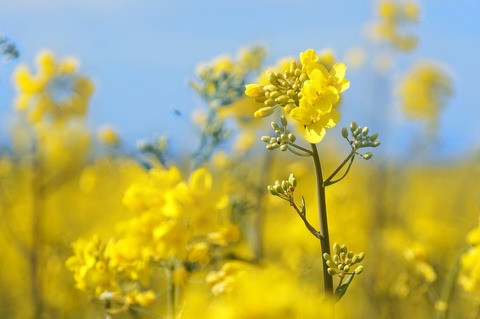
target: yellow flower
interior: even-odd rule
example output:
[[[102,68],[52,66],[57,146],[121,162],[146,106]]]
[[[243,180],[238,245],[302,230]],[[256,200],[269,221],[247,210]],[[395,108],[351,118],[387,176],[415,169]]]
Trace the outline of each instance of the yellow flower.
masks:
[[[58,62],[50,52],[41,52],[37,57],[38,74],[32,75],[27,67],[24,65],[19,66],[14,74],[14,81],[17,91],[17,95],[15,105],[17,109],[25,114],[28,120],[32,123],[38,123],[43,120],[51,121],[57,124],[62,123],[73,117],[83,117],[86,113],[90,97],[94,91],[93,83],[87,78],[76,73],[78,63],[73,58],[67,58]]]
[[[321,141],[326,133],[326,129],[334,127],[340,119],[340,113],[336,110],[332,108],[332,103],[323,99],[316,100],[319,103],[313,104],[305,97],[300,100],[300,106],[292,110],[289,115],[304,125],[305,129],[304,133],[306,140],[310,143],[317,143]]]

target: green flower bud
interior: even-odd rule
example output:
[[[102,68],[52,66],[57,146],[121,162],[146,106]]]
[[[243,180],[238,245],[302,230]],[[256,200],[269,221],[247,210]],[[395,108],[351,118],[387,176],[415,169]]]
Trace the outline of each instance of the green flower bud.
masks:
[[[280,148],[281,151],[286,151],[287,149],[287,145],[283,144],[285,145],[281,145]]]
[[[332,276],[336,274],[337,273],[336,269],[332,268],[328,268],[327,270],[328,274],[330,274]]]
[[[359,256],[358,255],[354,255],[352,258],[352,264],[354,264],[358,262]]]
[[[345,260],[345,264],[349,265],[350,264],[352,263],[352,259],[350,258],[346,258]]]
[[[358,124],[354,121],[352,121],[350,125],[350,130],[351,128],[352,133],[358,128]]]
[[[377,139],[378,135],[378,133],[375,133],[370,136],[370,140],[373,142]]]
[[[272,137],[266,136],[262,136],[261,139],[263,142],[268,142],[266,143],[270,142],[271,138]]]
[[[354,254],[353,251],[349,251],[347,255],[348,258],[352,258]]]
[[[287,191],[289,186],[288,182],[284,180],[285,181],[282,181],[281,185],[283,190],[286,191]]]
[[[363,260],[365,256],[365,253],[363,252],[359,254],[358,257],[358,262],[364,261]]]
[[[326,253],[324,253],[323,256],[324,259],[327,260],[331,260],[331,258],[330,254]]]
[[[282,189],[281,185],[275,185],[275,189],[279,194],[283,194],[284,192],[283,187]]]
[[[295,142],[296,139],[295,134],[294,136],[291,132],[289,135],[288,133],[288,138],[290,142],[293,142],[291,143]]]
[[[279,194],[278,193],[272,186],[268,186],[267,188],[270,193],[270,194],[275,196]]]
[[[335,266],[333,262],[331,260],[327,260],[326,263],[327,266],[330,267],[334,267]]]
[[[365,136],[367,136],[368,132],[369,132],[369,128],[368,127],[364,127],[362,130],[362,134]]]
[[[286,134],[284,133],[283,132],[280,136],[280,139],[284,141],[287,141],[288,138]]]
[[[346,265],[343,270],[345,271],[343,272],[348,272],[350,268],[348,265]]]
[[[341,265],[338,265],[337,269],[338,267],[338,270],[343,270],[344,269],[344,265],[343,264],[339,264]]]
[[[348,131],[346,127],[343,127],[341,133],[344,138],[348,138]]]
[[[347,252],[347,248],[345,244],[344,243],[341,247],[340,251],[341,249],[341,253],[342,252],[346,254]]]
[[[362,273],[363,271],[363,266],[359,266],[354,270],[356,271],[354,271],[356,275],[358,275]]]
[[[333,246],[333,250],[336,255],[338,255],[340,252],[340,245],[338,243],[334,243]]]
[[[279,127],[277,123],[273,122],[271,124],[272,129],[275,131],[279,129]]]
[[[279,103],[286,103],[288,102],[290,98],[286,95],[282,95],[280,96],[273,101],[275,101]]]
[[[280,119],[281,120],[281,124],[285,127],[287,126],[288,122],[286,118],[284,118],[286,117],[282,115]]]
[[[293,173],[291,174],[290,174],[289,178],[288,182],[289,180],[290,185],[293,185],[291,186],[296,187],[297,183],[296,179]]]
[[[264,103],[264,104],[266,107],[270,107],[276,104],[275,100],[270,98],[271,99],[267,99]],[[272,111],[273,113],[273,110]]]
[[[361,156],[366,160],[370,160],[368,159],[372,158],[373,154],[369,152],[368,152],[363,155]]]
[[[275,144],[267,144],[266,147],[267,150],[274,150],[276,148]]]
[[[353,134],[356,138],[362,131],[362,127],[358,127],[353,133]]]
[[[374,141],[373,143],[373,147],[377,147],[381,144],[380,141]]]

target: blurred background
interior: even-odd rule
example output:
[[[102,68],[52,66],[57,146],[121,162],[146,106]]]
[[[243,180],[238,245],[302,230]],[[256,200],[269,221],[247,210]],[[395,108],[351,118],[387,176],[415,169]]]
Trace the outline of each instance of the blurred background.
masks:
[[[288,203],[269,193],[266,186],[295,174],[298,185],[293,196],[298,205],[303,196],[311,225],[318,226],[315,179],[311,160],[275,149],[268,152],[259,137],[272,134],[271,121],[279,122],[280,112],[263,120],[252,116],[263,104],[245,95],[245,84],[267,82],[266,71],[285,72],[301,53],[310,48],[319,53],[319,64],[331,71],[335,62],[345,62],[350,88],[342,93],[338,107],[342,117],[318,145],[326,177],[348,156],[349,143],[342,139],[342,127],[349,127],[352,120],[378,134],[381,145],[371,150],[374,158],[357,156],[348,177],[326,190],[331,241],[347,245],[353,254],[365,253],[364,266],[336,307],[337,318],[480,318],[480,148],[480,112],[476,77],[480,67],[480,2],[475,0],[289,1],[114,1],[0,0],[0,191],[0,318],[198,318],[244,319],[319,318],[323,312],[322,259],[317,238],[312,237]],[[309,147],[295,121],[289,116],[289,129],[297,136],[297,144]]]
[[[14,40],[21,53],[20,60],[31,65],[37,52],[48,48],[60,56],[72,55],[82,61],[81,71],[93,78],[97,89],[91,101],[89,112],[89,122],[92,127],[109,122],[120,132],[128,147],[132,148],[136,140],[159,131],[169,132],[175,149],[184,150],[182,139],[193,137],[187,122],[174,114],[175,109],[187,115],[193,109],[203,106],[202,102],[188,86],[188,81],[192,79],[196,65],[220,54],[235,55],[237,49],[249,44],[262,44],[268,49],[267,66],[286,56],[293,56],[308,48],[320,49],[331,48],[341,61],[352,47],[360,47],[366,51],[366,64],[360,70],[348,69],[348,75],[352,82],[351,88],[345,95],[344,119],[353,117],[360,120],[373,116],[372,105],[389,110],[392,142],[396,145],[391,151],[398,155],[403,154],[406,146],[419,128],[417,124],[407,124],[391,98],[395,82],[413,62],[423,59],[436,61],[446,68],[453,80],[455,95],[449,102],[439,121],[439,145],[442,156],[459,156],[476,145],[479,135],[480,110],[476,105],[476,70],[480,69],[478,57],[480,50],[479,35],[480,4],[474,0],[450,1],[421,1],[420,23],[405,27],[419,37],[417,50],[397,56],[387,79],[377,79],[374,61],[384,57],[383,48],[368,40],[369,27],[375,20],[374,1],[297,1],[294,6],[290,1],[144,1],[140,4],[133,1],[37,1],[2,1],[1,17],[3,34]],[[6,63],[1,68],[0,105],[3,127],[7,124],[14,92],[10,79],[15,63]],[[375,98],[381,92],[382,99]]]

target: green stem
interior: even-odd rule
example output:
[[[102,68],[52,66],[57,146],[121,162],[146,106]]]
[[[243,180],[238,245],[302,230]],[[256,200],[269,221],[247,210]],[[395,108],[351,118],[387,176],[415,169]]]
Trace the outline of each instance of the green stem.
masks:
[[[355,154],[356,154],[354,149],[353,148],[351,152],[348,156],[337,168],[325,181],[324,183],[326,187],[327,186],[333,184],[341,180],[342,179],[347,175],[353,161]],[[349,160],[350,162],[350,163],[345,174],[339,179],[335,181],[332,181],[332,180],[338,173],[348,162]]]
[[[173,271],[172,267],[168,266],[170,267],[165,267],[165,270],[167,282],[167,318],[170,319],[174,319],[175,317],[175,286],[173,282]]]
[[[447,307],[443,310],[437,310],[435,316],[436,319],[448,319],[450,312],[451,304],[455,291],[457,282],[457,278],[460,270],[460,261],[462,256],[465,252],[467,250],[468,246],[463,248],[461,252],[455,261],[454,265],[450,269],[445,280],[440,296],[440,301],[444,301]]]
[[[324,284],[324,288],[325,296],[327,300],[331,300],[333,296],[333,279],[331,275],[327,272],[328,267],[323,257],[323,254],[327,253],[330,254],[330,246],[328,226],[327,216],[327,212],[325,194],[325,189],[321,165],[319,155],[315,144],[311,144],[312,150],[312,154],[314,162],[316,174],[317,192],[318,201],[319,217],[320,227],[319,232],[321,237],[320,240],[322,253],[323,270]]]

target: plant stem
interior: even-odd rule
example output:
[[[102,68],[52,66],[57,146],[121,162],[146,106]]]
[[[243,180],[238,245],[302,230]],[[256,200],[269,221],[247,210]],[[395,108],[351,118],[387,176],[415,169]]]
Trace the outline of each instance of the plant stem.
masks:
[[[330,254],[330,247],[327,214],[326,202],[325,195],[325,188],[323,178],[322,170],[320,160],[317,149],[315,144],[311,144],[312,149],[312,153],[314,162],[316,174],[317,191],[318,201],[319,217],[320,227],[319,232],[321,237],[320,240],[322,253],[323,272],[324,284],[325,298],[328,300],[332,299],[333,295],[333,279],[329,273],[328,275],[326,261],[323,257],[324,252]]]
[[[167,282],[167,318],[170,319],[174,319],[175,317],[175,286],[173,280],[173,270],[171,266],[167,266],[169,267],[165,267],[165,270]]]
[[[351,153],[348,156],[337,168],[324,182],[325,186],[327,186],[339,181],[345,177],[349,170],[354,158],[355,154],[355,150],[352,149]],[[341,178],[333,182],[332,181],[332,180],[338,173],[348,162],[350,160],[351,160],[346,172]]]

